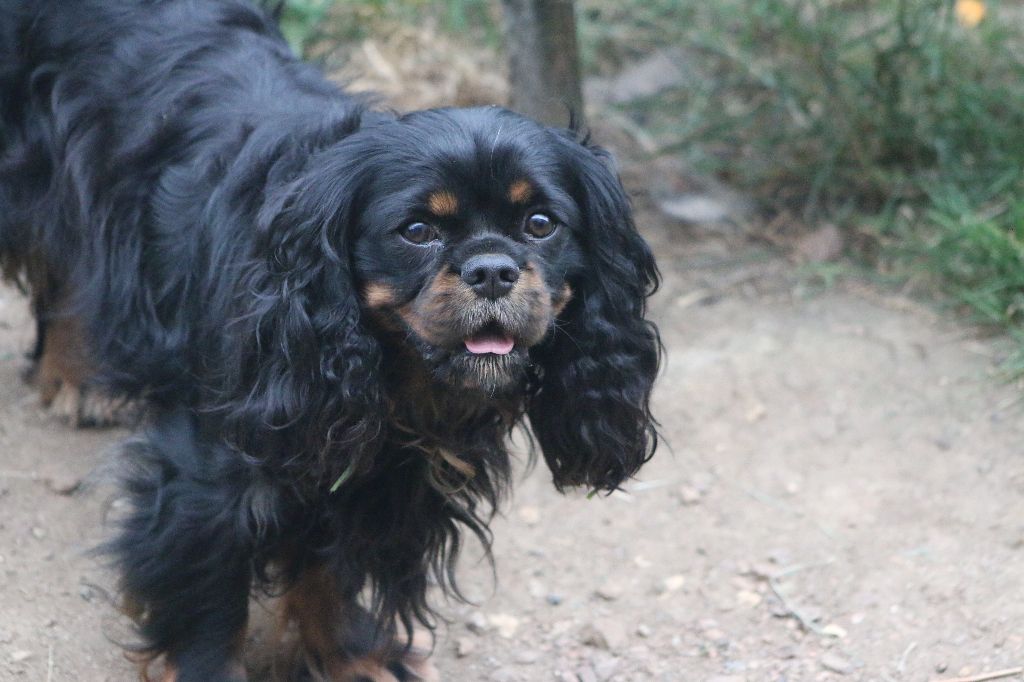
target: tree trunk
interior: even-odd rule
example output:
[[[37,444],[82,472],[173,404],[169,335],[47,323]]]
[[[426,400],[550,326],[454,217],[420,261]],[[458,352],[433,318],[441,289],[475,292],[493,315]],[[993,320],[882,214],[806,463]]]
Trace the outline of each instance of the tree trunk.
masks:
[[[571,113],[580,122],[584,116],[573,0],[502,0],[507,51],[509,56],[512,109],[550,125],[567,125]]]

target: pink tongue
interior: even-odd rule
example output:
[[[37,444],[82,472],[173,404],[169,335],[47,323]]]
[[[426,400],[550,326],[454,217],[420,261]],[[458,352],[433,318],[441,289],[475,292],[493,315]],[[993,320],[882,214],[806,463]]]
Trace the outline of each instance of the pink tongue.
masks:
[[[482,335],[478,335],[465,339],[465,345],[468,351],[473,354],[479,354],[492,353],[500,355],[505,355],[512,351],[514,344],[514,340],[510,337],[505,337]]]

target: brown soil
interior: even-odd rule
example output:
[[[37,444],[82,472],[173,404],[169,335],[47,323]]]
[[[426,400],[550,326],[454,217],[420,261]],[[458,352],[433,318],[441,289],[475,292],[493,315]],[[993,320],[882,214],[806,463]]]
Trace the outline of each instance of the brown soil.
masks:
[[[908,302],[857,284],[811,293],[784,260],[755,250],[688,236],[651,214],[643,221],[665,274],[665,285],[653,303],[668,358],[655,401],[666,444],[628,493],[592,499],[554,494],[543,467],[525,475],[504,517],[495,523],[498,582],[494,588],[487,565],[468,555],[461,564],[464,583],[478,606],[447,604],[435,658],[448,681],[622,680],[688,681],[927,680],[1024,665],[1024,549],[1022,428],[1016,390],[991,376],[999,347]],[[78,481],[96,479],[123,431],[74,430],[41,410],[18,374],[32,331],[24,298],[5,288],[0,296],[0,680],[129,680],[134,671],[116,644],[129,638],[110,603],[111,575],[88,551],[103,537],[102,515],[112,490],[101,484],[66,494]]]

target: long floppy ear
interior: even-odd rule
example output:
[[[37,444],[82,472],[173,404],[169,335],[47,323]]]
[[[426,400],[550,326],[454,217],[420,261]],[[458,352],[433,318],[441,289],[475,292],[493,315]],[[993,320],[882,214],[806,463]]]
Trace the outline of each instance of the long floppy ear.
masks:
[[[565,179],[584,216],[578,233],[585,253],[585,272],[573,282],[574,296],[549,340],[534,352],[540,366],[539,388],[527,407],[531,425],[559,489],[577,485],[610,491],[615,489],[653,455],[658,437],[649,406],[652,385],[658,370],[661,346],[656,327],[645,319],[647,297],[657,288],[659,276],[652,254],[634,226],[629,201],[604,151],[558,133],[556,141],[563,153]]]
[[[366,469],[379,444],[383,399],[378,380],[381,348],[363,325],[349,255],[357,214],[367,155],[336,148],[302,171],[298,179],[279,186],[265,198],[257,215],[253,258],[235,291],[241,308],[228,332],[225,360],[228,366],[225,432],[231,442],[249,455],[270,460],[300,476],[330,482]]]

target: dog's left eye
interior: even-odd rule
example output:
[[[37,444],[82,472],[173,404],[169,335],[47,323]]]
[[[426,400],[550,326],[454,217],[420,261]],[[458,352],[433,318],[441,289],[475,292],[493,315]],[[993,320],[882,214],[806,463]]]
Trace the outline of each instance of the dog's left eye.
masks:
[[[553,219],[546,215],[541,213],[534,213],[527,220],[524,229],[529,235],[540,240],[553,234],[557,226]]]
[[[419,245],[424,244],[439,238],[439,234],[436,229],[432,226],[422,222],[413,222],[401,228],[400,233],[405,240],[411,243]]]

